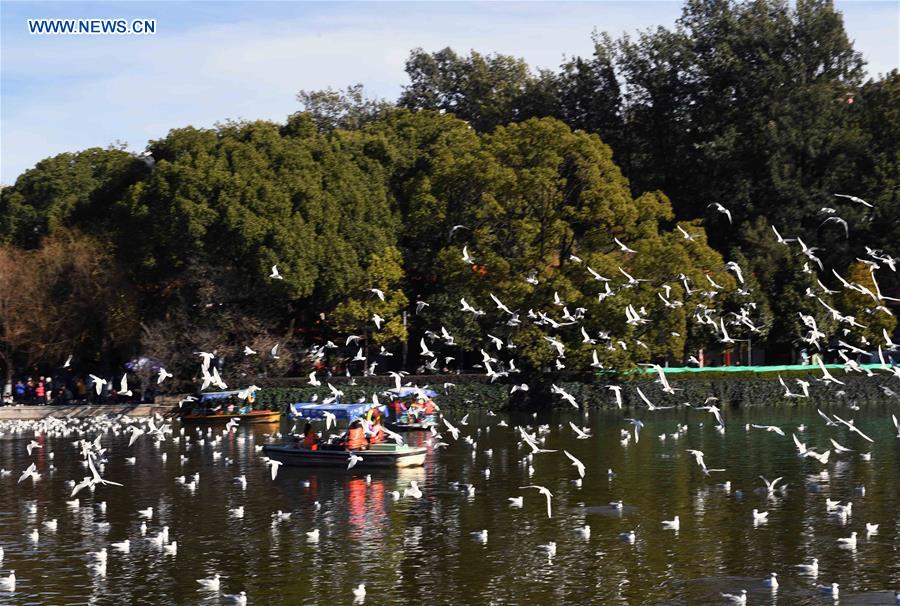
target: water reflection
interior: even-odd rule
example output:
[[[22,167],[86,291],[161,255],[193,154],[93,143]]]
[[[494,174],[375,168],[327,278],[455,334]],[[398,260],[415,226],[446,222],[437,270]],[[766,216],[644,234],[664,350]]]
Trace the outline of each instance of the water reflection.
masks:
[[[393,470],[282,468],[273,483],[257,449],[277,437],[251,426],[232,433],[187,428],[160,444],[144,435],[129,448],[130,433],[108,433],[102,438],[108,460],[101,474],[126,486],[80,491],[78,507],[68,507],[71,485],[86,474],[71,435],[7,434],[0,439],[1,466],[14,472],[0,478],[0,543],[5,549],[4,569],[17,570],[16,593],[0,593],[1,604],[215,604],[221,600],[198,592],[196,580],[221,572],[224,593],[247,592],[250,603],[351,603],[353,586],[366,583],[365,604],[407,603],[512,604],[534,603],[687,604],[725,603],[721,594],[748,591],[748,604],[821,604],[833,601],[817,587],[839,582],[841,604],[893,603],[892,589],[900,586],[900,558],[897,553],[900,449],[886,405],[854,412],[834,408],[844,418],[854,417],[872,444],[844,429],[827,428],[813,409],[760,407],[724,411],[727,430],[717,432],[707,413],[672,410],[643,415],[640,441],[620,412],[495,416],[471,414],[459,440],[439,449],[427,434],[410,434],[410,441],[429,447],[424,468]],[[798,455],[791,436],[795,432],[808,447],[823,452],[833,439],[856,452],[833,453],[827,465]],[[167,526],[178,553],[169,555],[151,540]],[[559,452],[534,454],[520,439],[518,425],[537,437],[540,448]],[[33,460],[42,479],[15,484],[19,474]],[[552,492],[553,516],[548,519],[543,495],[525,485],[544,485]],[[705,475],[688,449],[703,451],[707,466],[726,470]],[[578,471],[562,452],[564,448],[587,466],[581,486]],[[422,499],[399,498],[413,481],[422,488]],[[107,565],[99,569],[89,554],[107,547]],[[137,510],[154,508],[144,537]],[[578,441],[568,422],[587,429],[592,437]],[[779,425],[786,437],[746,425]],[[769,512],[767,523],[753,524],[753,510]],[[130,541],[129,553],[112,550],[111,542]],[[29,457],[24,448],[33,437],[41,446]],[[818,559],[817,575],[797,567]],[[662,521],[679,517],[679,530],[664,528]],[[838,543],[857,531],[856,548]],[[761,478],[782,478],[770,492]],[[844,515],[826,499],[852,506]],[[778,587],[765,584],[770,573],[777,573]],[[868,533],[866,523],[880,525],[877,533]],[[243,506],[241,519],[228,511]],[[44,523],[56,519],[55,532]],[[85,426],[86,440],[96,436]]]

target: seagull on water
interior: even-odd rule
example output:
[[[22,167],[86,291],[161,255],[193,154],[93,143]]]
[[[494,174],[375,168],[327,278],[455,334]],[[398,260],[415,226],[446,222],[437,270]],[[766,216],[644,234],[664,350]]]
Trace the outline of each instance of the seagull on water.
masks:
[[[747,602],[747,590],[743,589],[741,593],[736,595],[727,593],[721,593],[721,596],[731,602],[736,604],[745,605]]]
[[[850,537],[844,537],[838,538],[838,543],[843,547],[851,549],[855,549],[857,545],[857,531],[852,531]]]
[[[121,542],[116,542],[111,544],[111,547],[121,552],[126,553],[130,553],[130,540],[127,539]]]
[[[801,573],[813,576],[818,576],[818,558],[813,558],[810,564],[800,564],[795,566],[800,569]]]
[[[410,486],[404,490],[403,494],[404,498],[408,496],[417,499],[422,498],[423,494],[418,485],[418,481],[412,480],[414,481],[410,481]]]
[[[680,530],[680,519],[678,515],[676,515],[673,520],[666,521],[666,520],[662,521],[663,528],[666,529],[676,530],[676,531]]]
[[[777,483],[783,479],[782,477],[776,477],[773,481],[769,481],[764,477],[760,475],[759,478],[766,484],[767,492],[771,496],[775,492]]]
[[[220,588],[220,583],[221,575],[217,573],[212,578],[199,579],[196,581],[200,586],[200,590],[211,591],[217,592]]]
[[[227,601],[231,603],[236,604],[239,606],[245,606],[247,603],[247,596],[245,591],[242,591],[238,594],[226,594],[222,596]]]

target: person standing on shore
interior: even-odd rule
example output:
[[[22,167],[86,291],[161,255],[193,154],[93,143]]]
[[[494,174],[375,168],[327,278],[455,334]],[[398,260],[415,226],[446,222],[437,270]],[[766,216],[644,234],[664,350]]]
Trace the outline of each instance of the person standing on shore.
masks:
[[[43,379],[39,377],[37,384],[35,388],[35,403],[41,405],[46,404],[46,396],[45,385]]]
[[[25,400],[27,391],[25,383],[18,379],[14,387],[14,400],[20,402],[20,403]]]
[[[53,381],[51,376],[47,376],[42,379],[44,380],[45,398],[43,403],[48,405],[51,403],[53,391]]]
[[[87,385],[82,376],[76,380],[75,386],[75,390],[77,395],[78,400],[84,401],[86,399],[87,389]]]

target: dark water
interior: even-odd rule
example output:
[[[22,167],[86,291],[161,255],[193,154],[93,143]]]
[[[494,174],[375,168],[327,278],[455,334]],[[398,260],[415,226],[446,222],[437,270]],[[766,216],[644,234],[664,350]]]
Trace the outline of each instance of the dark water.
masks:
[[[832,409],[876,440],[872,445],[845,429],[827,427],[812,408],[760,407],[724,411],[728,429],[720,435],[708,414],[694,411],[634,412],[646,423],[639,442],[620,443],[620,430],[630,427],[621,412],[548,412],[537,417],[471,414],[459,440],[429,455],[425,468],[388,472],[283,468],[274,482],[254,447],[275,439],[260,428],[244,428],[201,446],[193,429],[179,443],[142,437],[129,449],[126,435],[105,434],[101,442],[108,449],[104,477],[125,484],[81,491],[79,508],[69,508],[66,481],[87,476],[74,442],[80,435],[37,438],[45,447],[26,454],[33,433],[10,434],[10,425],[0,426],[0,467],[14,471],[0,479],[0,543],[5,549],[0,576],[15,568],[18,580],[15,593],[0,592],[0,604],[227,604],[222,595],[246,591],[250,604],[351,604],[353,586],[366,583],[365,604],[723,604],[722,592],[749,591],[748,604],[832,604],[833,598],[819,594],[817,584],[839,583],[841,604],[894,604],[894,590],[900,589],[900,443],[889,417],[900,405],[888,404],[855,412],[844,407]],[[545,449],[567,449],[587,465],[583,487],[573,484],[578,472],[561,452],[534,455],[532,478],[522,460],[527,453],[514,426],[548,424]],[[830,437],[853,450],[872,453],[868,462],[857,452],[833,456],[827,465],[799,457],[789,434],[804,423],[801,440],[823,451]],[[167,524],[179,550],[174,558],[140,535],[138,509],[155,508],[147,537]],[[89,553],[127,538],[133,543],[129,555],[110,549],[105,577],[91,572]],[[419,481],[425,497],[394,502],[389,492],[406,488],[411,480]],[[825,497],[854,503],[848,521],[826,512]],[[761,476],[785,478],[787,494],[767,498]],[[727,469],[705,478],[685,448],[704,450],[708,467]],[[200,593],[196,579],[222,573],[221,594]],[[15,485],[20,472],[34,460],[43,479]],[[526,484],[545,485],[553,494],[553,517],[548,519],[544,497]],[[802,575],[795,566],[819,558],[819,578]],[[746,423],[774,424],[786,429],[787,436],[744,427]],[[592,427],[592,438],[577,441],[568,421]],[[193,493],[174,479],[197,472],[201,480]],[[838,546],[837,538],[860,533],[855,551]],[[751,510],[769,510],[769,523],[754,528]],[[775,593],[762,583],[768,573],[777,571],[781,585]],[[663,530],[661,520],[680,516],[681,531]],[[277,509],[293,512],[291,519],[273,526],[272,515]],[[448,484],[454,481],[474,484],[472,497]],[[488,543],[480,544],[469,533],[488,529]],[[524,508],[510,508],[507,498],[524,495]],[[320,529],[319,543],[308,543],[305,532]],[[879,534],[866,537],[866,522],[879,524]],[[242,520],[229,515],[229,508],[245,506]],[[558,546],[554,558],[540,547],[552,541]],[[59,529],[51,533],[42,522],[56,517]],[[588,540],[574,531],[587,523],[592,531]],[[675,434],[680,422],[687,430],[662,442],[658,434]],[[618,534],[635,530],[635,543],[624,542]],[[621,512],[607,506],[621,498],[626,506]],[[233,479],[246,473],[246,491]],[[413,434],[412,442],[427,442],[424,434]],[[731,494],[717,485],[731,480]],[[86,430],[83,437],[93,439],[98,431]],[[27,536],[37,527],[38,543]]]

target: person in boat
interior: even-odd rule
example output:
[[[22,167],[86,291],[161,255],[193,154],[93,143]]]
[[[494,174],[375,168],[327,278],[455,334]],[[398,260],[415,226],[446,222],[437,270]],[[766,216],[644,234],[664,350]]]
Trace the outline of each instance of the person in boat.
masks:
[[[304,429],[304,436],[302,442],[302,448],[315,451],[319,449],[319,441],[317,436],[313,430],[311,423],[307,422]]]
[[[430,397],[428,397],[425,402],[423,410],[426,417],[428,416],[432,416],[440,410]]]
[[[409,416],[411,422],[419,422],[424,415],[425,405],[425,401],[424,397],[419,396],[411,406],[409,410]]]
[[[357,419],[350,424],[345,438],[343,442],[345,446],[348,450],[359,450],[367,448],[368,442],[365,436],[363,425],[361,420]]]
[[[371,433],[369,437],[369,445],[381,443],[385,440],[386,435],[383,428],[381,415],[376,415],[372,423]]]
[[[399,418],[402,415],[407,412],[408,408],[400,398],[393,400],[392,405],[391,404],[395,417]]]

